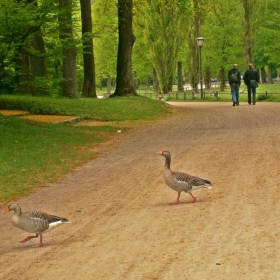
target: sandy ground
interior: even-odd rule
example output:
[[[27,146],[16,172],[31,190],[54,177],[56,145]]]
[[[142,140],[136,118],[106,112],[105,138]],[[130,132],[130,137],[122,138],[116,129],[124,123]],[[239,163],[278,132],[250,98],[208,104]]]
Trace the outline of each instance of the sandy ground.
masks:
[[[259,103],[253,107],[243,102],[239,107],[232,107],[230,103],[171,103],[178,106],[178,112],[170,118],[136,128],[124,134],[119,133],[113,141],[100,146],[100,157],[78,168],[56,183],[45,187],[18,201],[24,210],[36,209],[69,218],[73,223],[64,225],[44,234],[44,247],[35,249],[31,248],[38,240],[23,244],[17,242],[26,237],[26,233],[12,226],[10,213],[1,216],[0,279],[40,280],[67,279],[160,279],[193,280],[280,279],[280,235],[279,231],[280,205],[279,201],[280,175],[279,167],[280,149],[280,103]],[[182,194],[180,205],[168,205],[176,199],[177,194],[166,186],[161,173],[165,159],[155,153],[161,150],[169,150],[172,154],[171,168],[176,171],[182,171],[213,181],[213,190],[203,189],[194,192],[198,200],[192,204],[189,194]]]

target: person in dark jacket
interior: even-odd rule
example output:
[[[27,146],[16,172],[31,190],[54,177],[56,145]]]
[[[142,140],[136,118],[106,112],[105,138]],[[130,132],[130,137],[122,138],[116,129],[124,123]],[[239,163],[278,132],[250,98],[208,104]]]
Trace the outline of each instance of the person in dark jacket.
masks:
[[[238,69],[238,65],[236,64],[234,64],[232,69],[228,71],[228,78],[231,89],[232,100],[233,102],[233,106],[238,105],[239,105],[239,89],[241,82],[241,74],[239,70]],[[232,75],[235,74],[237,75]]]
[[[244,77],[244,82],[247,86],[248,96],[248,102],[250,106],[251,104],[251,92],[253,95],[253,105],[257,104],[256,103],[256,87],[252,87],[251,82],[252,79],[258,83],[259,83],[259,74],[257,70],[253,68],[253,64],[251,63],[249,63],[249,67],[247,71],[245,72]]]

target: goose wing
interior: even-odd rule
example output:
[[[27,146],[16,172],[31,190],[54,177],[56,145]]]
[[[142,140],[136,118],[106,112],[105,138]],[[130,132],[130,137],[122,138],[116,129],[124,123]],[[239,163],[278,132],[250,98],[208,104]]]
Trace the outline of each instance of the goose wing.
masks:
[[[211,182],[208,180],[204,179],[181,172],[174,172],[173,174],[177,182],[184,185],[188,186],[190,189],[193,185],[194,186],[211,185]]]

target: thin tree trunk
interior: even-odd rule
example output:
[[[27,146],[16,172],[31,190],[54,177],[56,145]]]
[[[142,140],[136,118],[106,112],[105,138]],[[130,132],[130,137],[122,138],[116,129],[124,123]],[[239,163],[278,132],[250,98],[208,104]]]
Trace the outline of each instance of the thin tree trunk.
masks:
[[[93,46],[93,42],[92,37],[87,35],[92,34],[92,28],[91,5],[91,0],[80,0],[81,12],[82,24],[83,46],[83,52],[84,74],[84,80],[82,92],[82,95],[86,97],[97,97],[96,93],[95,74],[94,55]],[[88,36],[88,38],[85,37]]]
[[[183,83],[183,75],[182,62],[178,61],[177,66],[178,83],[178,91],[182,91],[184,90]]]
[[[34,37],[32,42],[32,46],[36,53],[34,54],[31,53],[30,56],[31,68],[33,81],[35,79],[33,87],[33,91],[32,89],[34,95],[41,94],[45,95],[48,94],[47,83],[46,84],[47,74],[47,62],[45,56],[44,58],[45,51],[45,47],[41,31],[38,31],[36,35]],[[36,78],[40,79],[37,83]],[[40,55],[36,54],[39,53]]]
[[[198,49],[196,38],[200,37],[201,13],[199,7],[199,0],[193,0],[193,6],[194,14],[193,23],[191,27],[191,31],[189,34],[188,43],[190,52],[189,59],[189,65],[190,81],[189,81],[191,85],[195,92],[197,92],[198,86],[197,88],[200,79],[199,76],[199,47]]]
[[[263,67],[260,69],[261,73],[261,79],[262,83],[267,83],[267,77],[266,72],[264,67]]]
[[[252,62],[252,51],[250,33],[250,4],[248,0],[243,0],[244,14],[244,33],[245,51],[246,65],[247,65]]]
[[[222,67],[219,73],[220,79],[220,90],[223,91],[224,91],[224,90],[226,86],[226,71],[224,67]]]
[[[15,71],[16,75],[15,77],[16,87],[15,92],[17,93],[24,94],[28,94],[32,93],[31,86],[30,87],[31,77],[31,70],[30,57],[28,53],[22,45],[21,47],[20,47],[16,50],[16,54],[17,58],[15,60]]]
[[[205,77],[204,81],[205,87],[206,89],[210,89],[211,87],[211,73],[210,68],[211,67],[207,66],[205,68]]]
[[[156,93],[160,93],[160,91],[159,82],[157,77],[157,73],[154,67],[153,70],[153,88],[155,92]]]
[[[62,47],[63,63],[62,68],[63,76],[62,87],[63,95],[65,96],[74,98],[77,97],[77,85],[76,62],[76,49],[73,36],[72,17],[72,0],[59,0],[59,13],[58,17],[59,25],[59,36],[61,40]]]
[[[111,79],[112,81],[110,74],[107,79],[107,94],[110,95],[111,93],[112,86]]]
[[[271,67],[269,65],[268,69],[268,73],[267,76],[268,82],[269,84],[273,84],[272,71]]]

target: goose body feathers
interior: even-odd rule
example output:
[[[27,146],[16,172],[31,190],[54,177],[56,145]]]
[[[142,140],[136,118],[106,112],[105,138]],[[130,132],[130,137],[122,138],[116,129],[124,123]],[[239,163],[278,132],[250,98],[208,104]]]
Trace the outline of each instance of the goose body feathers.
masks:
[[[183,172],[175,172],[170,169],[171,161],[171,155],[169,151],[162,151],[160,152],[156,153],[165,157],[165,162],[163,174],[166,185],[170,187],[172,189],[178,192],[178,196],[176,201],[170,204],[178,204],[181,192],[185,192],[189,193],[192,197],[194,202],[196,199],[193,195],[191,191],[193,191],[202,188],[207,188],[211,189],[211,181],[194,176],[193,176]]]
[[[12,224],[16,227],[20,228],[20,229],[29,233],[35,233],[35,236],[29,236],[20,242],[25,243],[31,239],[40,236],[40,243],[32,247],[39,247],[43,246],[42,237],[42,233],[58,225],[65,223],[70,223],[68,219],[64,218],[38,211],[34,211],[22,212],[20,207],[16,202],[11,202],[6,206],[4,213],[11,211],[15,211],[12,217]]]

